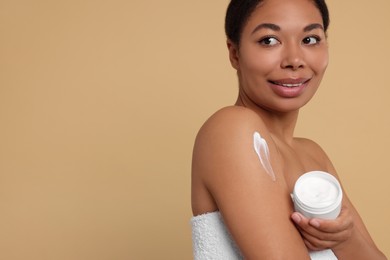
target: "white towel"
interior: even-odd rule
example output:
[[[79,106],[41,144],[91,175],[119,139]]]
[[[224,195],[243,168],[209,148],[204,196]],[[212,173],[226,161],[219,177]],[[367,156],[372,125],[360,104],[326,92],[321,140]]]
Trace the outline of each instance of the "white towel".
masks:
[[[202,215],[196,216],[191,219],[194,260],[240,260],[244,259],[243,257],[228,231],[223,221],[221,214],[217,210],[216,212],[208,213]],[[310,252],[310,256],[312,260],[337,260],[337,258],[331,250],[322,250],[324,251]]]
[[[191,219],[194,260],[239,260],[243,259],[238,249],[233,241],[224,224],[221,216],[219,212],[213,212],[194,217]]]

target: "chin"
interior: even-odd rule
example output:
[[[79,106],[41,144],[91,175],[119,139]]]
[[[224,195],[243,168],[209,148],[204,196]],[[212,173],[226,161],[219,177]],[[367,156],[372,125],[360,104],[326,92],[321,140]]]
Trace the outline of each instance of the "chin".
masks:
[[[298,111],[308,103],[311,99],[300,100],[296,99],[291,99],[289,100],[284,100],[282,101],[278,104],[274,104],[273,106],[269,106],[267,110],[272,111],[276,113],[287,113],[296,112]]]

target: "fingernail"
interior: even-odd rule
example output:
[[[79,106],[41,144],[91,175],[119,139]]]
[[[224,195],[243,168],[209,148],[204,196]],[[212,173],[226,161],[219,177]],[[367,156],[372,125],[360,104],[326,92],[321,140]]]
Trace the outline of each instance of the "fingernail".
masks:
[[[315,227],[317,228],[321,225],[320,224],[316,219],[314,219],[310,221],[310,224]]]
[[[292,217],[293,221],[297,223],[299,223],[301,221],[301,217],[297,214],[293,214]]]

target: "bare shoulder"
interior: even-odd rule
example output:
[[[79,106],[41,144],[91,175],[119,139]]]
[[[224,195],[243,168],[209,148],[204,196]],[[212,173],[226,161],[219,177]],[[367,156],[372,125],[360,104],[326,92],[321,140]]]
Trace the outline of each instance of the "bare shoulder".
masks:
[[[219,131],[223,130],[223,132],[230,131],[240,131],[244,130],[248,128],[257,128],[266,129],[260,116],[259,116],[253,111],[247,108],[238,106],[230,106],[221,109],[212,115],[205,123],[200,130],[199,135],[207,134],[211,131]]]
[[[253,132],[260,131],[265,135],[267,131],[261,119],[256,113],[249,109],[243,107],[233,106],[223,108],[212,115],[204,124],[199,131],[195,141],[193,156],[193,166],[192,173],[198,175],[207,175],[204,177],[211,178],[210,174],[215,174],[219,171],[212,170],[204,167],[211,167],[217,163],[222,162],[227,163],[226,159],[230,157],[231,158],[230,162],[234,161],[240,151],[247,155],[251,150],[245,148],[252,147]]]
[[[321,146],[317,143],[314,141],[310,139],[304,138],[295,138],[295,140],[299,145],[301,147],[309,152],[313,152],[317,154],[320,154],[325,155],[325,153]]]
[[[199,131],[195,141],[194,152],[194,163],[202,162],[201,158],[206,157],[208,162],[217,155],[224,155],[228,156],[229,152],[233,152],[241,147],[252,147],[253,139],[253,135],[255,131],[260,132],[264,139],[270,135],[260,116],[248,108],[236,106],[232,106],[223,108],[212,115],[204,124]]]
[[[199,131],[195,142],[193,154],[193,174],[202,175],[208,179],[219,173],[213,167],[217,164],[225,165],[230,164],[238,160],[242,157],[245,157],[245,161],[252,159],[255,154],[253,148],[253,136],[255,132],[260,132],[261,136],[266,139],[270,138],[269,133],[260,116],[253,111],[244,107],[233,106],[223,108],[212,115],[204,124]],[[214,169],[209,169],[210,166]]]
[[[311,160],[315,161],[325,169],[322,170],[325,170],[330,173],[334,175],[336,175],[335,169],[334,168],[328,156],[321,146],[313,140],[305,138],[295,138],[295,140],[298,145],[301,152],[306,155],[306,157],[311,159]]]

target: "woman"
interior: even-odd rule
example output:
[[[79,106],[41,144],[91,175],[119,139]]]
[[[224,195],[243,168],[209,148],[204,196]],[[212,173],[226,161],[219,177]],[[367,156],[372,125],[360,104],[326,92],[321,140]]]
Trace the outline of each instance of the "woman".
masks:
[[[299,111],[314,95],[320,83],[328,63],[328,49],[326,35],[329,22],[326,3],[319,0],[232,0],[227,11],[225,28],[228,39],[227,43],[231,64],[237,71],[239,83],[239,93],[235,106],[223,108],[208,119],[199,131],[194,147],[192,173],[193,244],[196,259],[311,259],[386,259],[375,245],[357,212],[345,194],[340,215],[334,220],[308,219],[293,210],[290,194],[296,181],[303,173],[314,170],[326,171],[337,177],[334,167],[322,149],[313,141],[293,137]],[[259,133],[269,151],[269,166],[253,148],[254,133]]]

